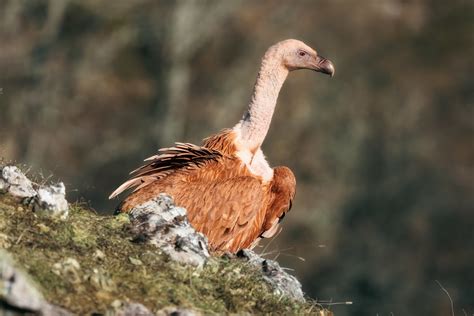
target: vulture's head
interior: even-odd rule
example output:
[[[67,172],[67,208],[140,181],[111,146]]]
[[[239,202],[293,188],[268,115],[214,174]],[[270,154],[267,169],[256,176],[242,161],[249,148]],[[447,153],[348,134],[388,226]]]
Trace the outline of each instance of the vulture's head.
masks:
[[[301,41],[293,39],[289,39],[280,42],[274,45],[266,53],[273,56],[271,57],[280,59],[285,67],[290,71],[301,69],[308,69],[327,74],[332,77],[334,75],[335,71],[334,67],[331,61],[321,56],[313,49]]]

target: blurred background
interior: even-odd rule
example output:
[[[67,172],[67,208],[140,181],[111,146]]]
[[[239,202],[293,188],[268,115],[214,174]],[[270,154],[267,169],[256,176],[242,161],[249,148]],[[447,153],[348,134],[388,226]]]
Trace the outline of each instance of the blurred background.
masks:
[[[1,0],[0,5],[0,157],[31,167],[32,171],[66,182],[69,200],[85,200],[100,213],[110,214],[118,202],[106,200],[110,192],[127,178],[128,173],[159,148],[180,141],[199,143],[201,139],[238,121],[247,105],[263,52],[274,42],[288,38],[299,38],[333,61],[337,70],[334,78],[307,71],[292,72],[281,93],[272,126],[263,148],[272,165],[287,165],[295,172],[298,182],[296,201],[280,235],[258,251],[288,267],[302,281],[306,294],[319,300],[336,302],[353,301],[351,306],[333,306],[336,315],[451,315],[449,298],[435,280],[439,281],[451,295],[457,315],[474,314],[474,60],[474,1],[405,1],[399,0],[361,1],[191,1]]]

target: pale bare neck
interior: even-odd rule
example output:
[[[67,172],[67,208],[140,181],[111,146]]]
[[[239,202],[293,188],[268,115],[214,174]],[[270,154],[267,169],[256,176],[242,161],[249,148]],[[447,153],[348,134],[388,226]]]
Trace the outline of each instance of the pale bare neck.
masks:
[[[262,65],[258,74],[252,97],[248,107],[241,120],[234,128],[238,131],[240,145],[254,152],[261,146],[267,134],[277,101],[278,96],[282,86],[289,72],[279,59],[267,53],[262,60]]]

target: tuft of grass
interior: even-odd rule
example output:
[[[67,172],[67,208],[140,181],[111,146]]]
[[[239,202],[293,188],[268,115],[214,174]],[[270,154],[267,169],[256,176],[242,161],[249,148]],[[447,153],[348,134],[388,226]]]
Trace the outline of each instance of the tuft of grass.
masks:
[[[130,230],[130,224],[127,215],[111,216],[100,216],[81,204],[71,205],[69,218],[65,221],[38,216],[21,204],[19,200],[5,194],[0,194],[0,248],[5,248],[19,265],[23,267],[39,285],[48,301],[78,314],[104,313],[114,300],[118,300],[142,303],[153,312],[168,306],[188,308],[207,314],[211,313],[304,314],[327,315],[313,302],[302,303],[274,295],[263,280],[256,268],[241,260],[225,258],[212,258],[204,268],[198,269],[171,261],[154,246],[133,242]]]

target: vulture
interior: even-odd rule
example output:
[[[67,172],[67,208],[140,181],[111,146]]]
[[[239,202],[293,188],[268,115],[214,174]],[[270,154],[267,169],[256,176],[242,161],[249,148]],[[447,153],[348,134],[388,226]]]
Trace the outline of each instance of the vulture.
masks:
[[[216,134],[204,139],[201,146],[188,143],[176,143],[173,147],[160,149],[157,154],[145,159],[146,164],[131,172],[131,179],[125,182],[110,195],[109,200],[130,188],[134,188],[133,192],[121,202],[117,208],[118,212],[128,212],[135,207],[163,193],[171,194],[176,204],[187,209],[189,221],[196,230],[207,236],[211,251],[235,253],[244,248],[253,248],[261,238],[268,238],[273,236],[280,230],[279,223],[290,209],[295,195],[296,178],[289,168],[282,166],[271,168],[260,148],[267,134],[280,90],[289,73],[294,70],[307,69],[333,76],[335,71],[332,62],[318,54],[315,50],[298,40],[289,39],[277,43],[269,48],[264,55],[248,107],[240,121],[232,128],[223,130]]]

